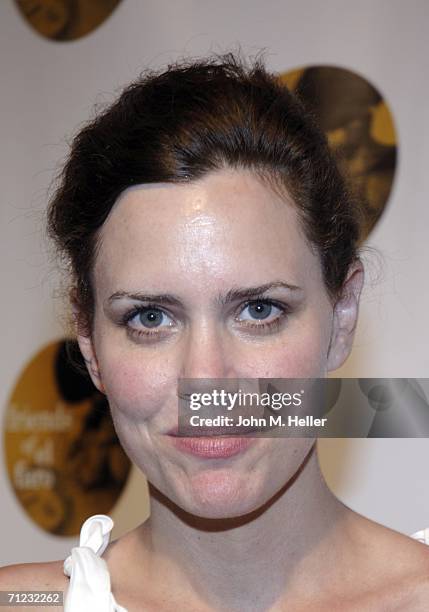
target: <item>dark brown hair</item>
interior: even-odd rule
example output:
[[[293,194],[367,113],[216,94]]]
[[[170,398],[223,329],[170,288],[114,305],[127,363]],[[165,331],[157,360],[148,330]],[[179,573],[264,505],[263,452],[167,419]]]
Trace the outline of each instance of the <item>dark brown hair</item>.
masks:
[[[72,143],[70,154],[59,178],[59,183],[48,209],[48,231],[68,264],[73,277],[72,294],[88,335],[92,328],[94,306],[92,271],[96,253],[97,233],[121,192],[132,185],[159,182],[178,183],[197,180],[207,174],[225,167],[250,170],[292,195],[309,244],[319,253],[326,288],[332,299],[341,291],[349,267],[356,258],[359,235],[358,209],[347,189],[322,132],[300,102],[275,75],[268,72],[260,59],[247,63],[230,53],[195,61],[184,61],[171,65],[164,71],[145,73],[125,89],[113,104],[101,112],[77,134]]]

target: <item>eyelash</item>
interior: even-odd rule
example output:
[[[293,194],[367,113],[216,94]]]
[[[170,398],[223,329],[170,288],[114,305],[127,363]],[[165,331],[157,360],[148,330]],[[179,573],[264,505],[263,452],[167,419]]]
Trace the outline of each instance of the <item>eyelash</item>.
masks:
[[[280,310],[280,312],[273,321],[256,324],[251,324],[247,323],[243,325],[244,329],[249,328],[262,334],[268,331],[273,332],[279,329],[287,316],[291,312],[291,308],[287,305],[271,299],[262,299],[253,299],[248,301],[241,305],[238,314],[249,306],[259,304],[274,306]],[[159,331],[137,330],[130,327],[129,322],[138,315],[153,310],[165,314],[169,314],[157,305],[148,303],[149,304],[136,306],[124,314],[120,321],[121,325],[127,328],[129,334],[134,337],[145,337],[149,339],[162,336],[164,330]]]
[[[157,305],[148,303],[149,304],[136,306],[129,311],[125,313],[120,322],[124,326],[126,327],[129,334],[134,337],[143,337],[149,338],[160,337],[164,330],[160,331],[138,330],[134,329],[129,325],[130,321],[138,315],[150,311],[155,311],[164,313],[166,312]]]
[[[279,329],[283,323],[286,316],[291,313],[291,308],[285,304],[283,304],[271,299],[265,299],[262,298],[258,299],[247,300],[240,308],[239,313],[249,306],[257,304],[269,305],[278,308],[280,311],[276,318],[268,322],[264,322],[257,324],[251,324],[247,323],[243,326],[244,329],[249,328],[252,330],[262,334],[267,331],[273,332]]]

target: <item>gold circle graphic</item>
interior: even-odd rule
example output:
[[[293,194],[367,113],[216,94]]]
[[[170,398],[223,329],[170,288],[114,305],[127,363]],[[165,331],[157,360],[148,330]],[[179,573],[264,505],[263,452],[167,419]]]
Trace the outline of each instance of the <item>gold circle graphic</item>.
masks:
[[[66,41],[78,39],[94,30],[110,16],[122,0],[15,0],[18,8],[24,18],[38,33],[47,38],[58,41]]]
[[[69,362],[66,349],[66,340],[50,343],[37,354],[24,369],[10,397],[4,418],[4,442],[6,465],[10,483],[18,501],[29,517],[41,528],[55,535],[71,536],[79,533],[82,522],[90,515],[100,513],[109,513],[119,498],[129,474],[130,462],[122,450],[114,430],[106,398],[96,390],[89,378],[82,375]]]
[[[363,219],[363,240],[367,237],[383,213],[391,193],[397,163],[397,140],[393,117],[388,105],[377,88],[361,75],[353,71],[340,67],[328,65],[316,65],[296,69],[281,74],[279,79],[297,94],[303,103],[310,111],[326,134],[331,148],[338,162],[339,167],[348,180],[354,194],[362,205]]]

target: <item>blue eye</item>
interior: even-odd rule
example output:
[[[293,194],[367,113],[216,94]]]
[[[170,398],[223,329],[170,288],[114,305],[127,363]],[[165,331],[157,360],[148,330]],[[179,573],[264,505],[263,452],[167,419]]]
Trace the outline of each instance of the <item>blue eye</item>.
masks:
[[[127,318],[127,323],[133,330],[152,329],[170,327],[174,324],[166,312],[158,308],[152,307],[137,307]]]
[[[275,305],[270,301],[265,301],[259,300],[248,303],[241,312],[238,320],[243,321],[262,321],[267,323],[277,319],[285,311]],[[243,316],[243,315],[247,310],[247,315]]]

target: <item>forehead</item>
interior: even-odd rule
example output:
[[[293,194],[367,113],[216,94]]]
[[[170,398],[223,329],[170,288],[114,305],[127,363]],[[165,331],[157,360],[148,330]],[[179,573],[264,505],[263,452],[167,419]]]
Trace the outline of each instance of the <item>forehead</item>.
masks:
[[[121,282],[123,290],[136,288],[136,283],[157,282],[157,288],[162,288],[164,278],[169,284],[173,278],[201,286],[216,280],[225,282],[232,281],[267,282],[267,275],[289,274],[288,282],[298,282],[293,276],[311,275],[320,278],[320,266],[318,257],[309,246],[300,226],[294,202],[286,196],[282,197],[250,172],[226,170],[211,174],[195,182],[184,184],[157,183],[133,187],[124,191],[112,209],[99,234],[99,246],[95,268],[95,280],[117,290],[116,284]]]

